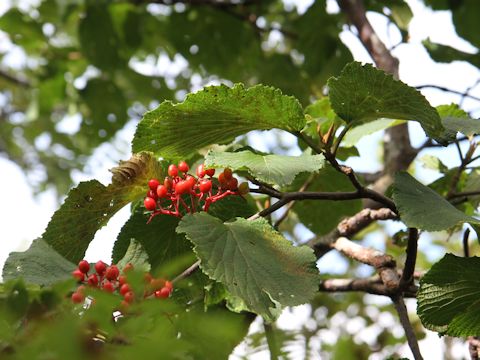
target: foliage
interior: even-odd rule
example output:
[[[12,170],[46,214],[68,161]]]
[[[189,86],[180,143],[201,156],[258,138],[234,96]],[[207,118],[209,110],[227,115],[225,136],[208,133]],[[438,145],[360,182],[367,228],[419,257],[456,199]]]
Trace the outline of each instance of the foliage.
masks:
[[[131,144],[132,154],[119,151],[126,159],[113,168],[110,185],[92,179],[73,186],[41,236],[25,251],[11,253],[4,266],[0,295],[0,357],[21,359],[44,355],[53,358],[159,358],[227,358],[240,342],[253,351],[269,350],[272,358],[292,356],[290,347],[301,343],[306,359],[318,341],[323,355],[334,358],[367,358],[373,351],[394,359],[405,339],[384,326],[373,344],[348,331],[348,316],[363,322],[362,328],[379,323],[380,314],[399,312],[409,345],[423,337],[423,327],[452,336],[478,336],[478,257],[470,257],[469,229],[479,232],[478,206],[480,199],[477,146],[478,121],[454,103],[433,107],[419,91],[371,65],[356,63],[339,38],[347,11],[342,0],[340,13],[327,11],[326,1],[316,1],[301,15],[278,0],[229,2],[203,1],[168,2],[132,1],[77,1],[66,4],[55,0],[44,0],[31,8],[13,6],[0,17],[0,27],[15,48],[22,50],[30,65],[16,68],[4,61],[0,65],[1,94],[6,101],[0,112],[0,152],[30,172],[39,159],[46,175],[37,185],[38,190],[54,184],[61,195],[71,186],[71,172],[84,166],[96,148],[114,142],[116,134],[132,119],[138,122]],[[84,256],[98,230],[126,205],[131,213],[114,242],[111,261],[123,269],[134,263],[137,270],[128,274],[138,300],[119,306],[119,297],[95,287],[86,287],[87,302],[75,305],[70,298],[77,285],[70,274]],[[358,174],[343,161],[358,154],[356,144],[379,130],[400,131],[409,121],[417,121],[426,133],[424,146],[406,149],[401,165],[388,163],[392,155],[385,152],[382,174]],[[477,47],[480,43],[476,29],[477,2],[424,1],[435,9],[450,9],[459,34]],[[420,158],[425,167],[438,173],[437,181],[423,185],[411,165],[419,153],[432,147],[453,145],[460,151],[460,166],[451,167],[430,153]],[[365,1],[366,10],[384,14],[407,42],[411,10],[404,1],[383,2]],[[144,196],[154,200],[153,211],[161,202],[158,187],[149,185],[151,178],[162,184],[167,174],[177,182],[169,185],[169,201],[182,202],[191,214],[153,213],[143,203]],[[443,45],[425,42],[425,47],[436,61],[448,62],[460,59],[479,66],[478,55],[466,54]],[[465,257],[448,254],[435,264],[417,248],[419,230],[424,240],[426,233],[450,253],[458,252],[463,244]],[[331,249],[347,257],[346,279],[318,271],[317,265]],[[143,291],[146,271],[175,285],[170,297],[159,301]],[[275,322],[292,307],[304,304],[309,315],[298,331],[284,331]],[[295,155],[279,141],[268,151],[261,152],[249,141],[251,132],[278,139],[288,134],[302,154]],[[203,180],[229,193],[208,207],[194,209],[192,195],[203,201],[213,194],[199,190]],[[239,177],[249,184],[229,187],[219,178],[194,171],[198,167]],[[145,71],[152,59],[178,62],[178,73]],[[322,341],[322,331],[334,325],[333,316],[346,317],[340,325],[336,345]],[[405,297],[417,297],[419,320],[410,320],[400,310]],[[368,248],[358,239],[384,232],[385,252]],[[383,295],[394,302],[372,311],[365,294]],[[171,177],[166,165],[185,159],[191,167]],[[183,193],[175,186],[196,173],[195,184]],[[395,221],[402,229],[392,237],[389,226],[379,220]],[[262,330],[246,335],[251,324],[264,321]],[[67,125],[74,118],[80,119],[78,127]],[[297,235],[311,230],[310,240]],[[277,43],[271,41],[272,34],[282,35]],[[371,266],[366,278],[363,263]],[[417,270],[426,270],[419,282]],[[452,242],[442,241],[446,231]],[[468,142],[467,152],[458,144]],[[47,138],[47,147],[37,145]],[[464,229],[462,245],[457,240]]]

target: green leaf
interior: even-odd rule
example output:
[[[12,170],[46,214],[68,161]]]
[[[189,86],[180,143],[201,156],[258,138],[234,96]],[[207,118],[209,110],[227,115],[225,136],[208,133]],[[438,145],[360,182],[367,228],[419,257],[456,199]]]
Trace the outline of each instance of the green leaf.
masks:
[[[422,42],[429,54],[432,59],[437,62],[448,63],[455,61],[464,61],[468,62],[477,67],[480,67],[480,55],[476,54],[467,53],[456,49],[449,46],[433,43],[428,39]]]
[[[100,69],[108,71],[118,66],[120,61],[120,57],[118,52],[119,46],[119,40],[111,17],[109,11],[109,7],[104,4],[98,3],[87,6],[85,15],[80,21],[78,31],[79,38],[83,53],[90,60],[92,64],[96,66]]]
[[[76,268],[75,264],[67,260],[59,254],[42,239],[33,240],[33,242],[29,249],[23,252],[12,252],[7,259],[3,268],[3,277],[4,281],[22,278],[28,283],[42,285],[51,285],[57,282],[71,278],[71,272]]]
[[[221,168],[228,167],[235,171],[240,170],[244,170],[257,179],[264,182],[281,186],[290,184],[294,179],[297,174],[304,172],[315,172],[323,167],[325,159],[323,155],[314,155],[302,154],[301,156],[267,155],[251,152],[253,151],[226,152],[210,151],[205,158],[205,167]]]
[[[421,229],[429,231],[439,231],[448,229],[458,224],[466,222],[478,224],[480,221],[463,213],[434,191],[428,187],[422,184],[406,172],[401,172],[396,174],[394,184],[393,199],[399,211],[401,219],[407,226]]]
[[[426,154],[419,159],[423,166],[424,167],[428,169],[438,171],[444,173],[448,172],[448,167],[437,157],[432,155]]]
[[[326,234],[337,226],[338,222],[345,218],[353,215],[362,209],[362,203],[360,200],[342,201],[327,201],[305,200],[303,201],[297,201],[292,208],[304,225],[317,235]],[[345,191],[355,191],[349,180],[342,174],[338,172],[330,166],[327,166],[309,181],[310,185],[307,188],[308,191],[322,191],[326,192]],[[290,187],[291,191],[297,191],[308,179],[310,175],[303,174],[298,176]]]
[[[339,116],[348,122],[364,123],[381,118],[385,118],[405,120],[414,120],[419,122],[429,137],[438,138],[444,130],[437,112],[428,102],[420,92],[387,74],[382,71],[376,69],[370,64],[362,65],[356,61],[346,65],[338,78],[333,77],[329,79],[328,84],[330,90],[329,94],[332,107]]]
[[[470,136],[480,134],[480,119],[473,119],[469,117],[464,118],[454,117],[445,117],[442,121],[445,128],[453,133],[461,132],[463,135]]]
[[[260,85],[245,89],[243,85],[238,84],[231,88],[224,85],[206,87],[201,91],[188,95],[184,102],[175,105],[168,101],[164,102],[156,109],[145,114],[138,126],[132,144],[134,152],[148,150],[169,159],[181,159],[208,145],[231,141],[236,137],[252,130],[265,130],[275,128],[291,131],[299,131],[305,126],[305,119],[301,106],[295,98],[283,95],[280,90]]]
[[[446,254],[440,261],[433,265],[429,272],[421,279],[419,291],[417,295],[418,304],[417,312],[424,326],[429,329],[457,337],[476,336],[480,333],[480,278],[477,273],[480,266],[480,257],[467,258]]]
[[[342,141],[342,146],[351,147],[357,145],[358,141],[365,136],[370,135],[378,131],[386,129],[390,127],[398,125],[405,122],[404,121],[381,118],[376,120],[351,128],[346,134]]]
[[[130,240],[130,244],[123,258],[119,261],[118,261],[117,265],[119,269],[123,269],[128,263],[132,264],[135,270],[143,271],[148,272],[151,267],[149,262],[148,255],[143,247],[140,243],[133,238]]]
[[[311,300],[318,288],[319,275],[315,265],[316,259],[311,249],[304,246],[300,247],[295,247],[287,240],[277,232],[263,219],[251,221],[242,218],[238,218],[233,222],[222,223],[222,221],[205,213],[199,213],[183,217],[176,231],[185,234],[194,245],[194,250],[201,261],[201,267],[204,272],[213,279],[225,285],[229,292],[243,300],[250,310],[259,314],[270,320],[275,320],[275,312],[271,309],[276,307],[276,302],[286,306],[295,306]]]
[[[161,172],[159,162],[148,153],[134,154],[131,159],[120,163],[118,167],[112,169],[112,183],[106,186],[95,180],[80,183],[78,187],[71,190],[62,206],[55,212],[42,237],[46,242],[67,259],[75,263],[82,259],[89,244],[93,238],[97,230],[104,226],[117,211],[130,202],[143,197],[146,191],[148,180],[153,177],[160,177]]]
[[[128,251],[129,244],[134,241],[142,246],[147,254],[149,262],[154,269],[163,263],[191,252],[191,246],[184,236],[175,232],[179,219],[172,216],[157,216],[147,225],[148,215],[144,213],[142,208],[139,206],[122,228],[113,247],[112,256],[112,262],[115,263],[124,257]]]

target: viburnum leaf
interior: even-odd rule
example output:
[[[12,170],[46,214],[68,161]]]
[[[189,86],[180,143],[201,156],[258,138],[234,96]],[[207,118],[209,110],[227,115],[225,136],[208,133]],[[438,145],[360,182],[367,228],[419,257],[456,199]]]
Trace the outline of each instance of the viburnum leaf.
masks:
[[[252,130],[265,130],[276,128],[288,131],[299,131],[305,126],[305,118],[301,105],[294,97],[283,95],[280,90],[265,86],[259,85],[246,89],[242,84],[238,84],[231,88],[224,85],[206,87],[197,93],[191,94],[181,103],[174,104],[167,100],[154,110],[146,113],[138,125],[132,144],[133,152],[146,151],[151,151],[165,158],[176,160],[186,158],[200,148],[216,143],[222,143],[233,140],[237,136],[244,134]]]
[[[364,123],[381,118],[418,121],[428,135],[433,138],[437,138],[441,136],[444,130],[439,116],[436,110],[432,107],[421,93],[415,89],[398,80],[369,64],[363,65],[357,62],[346,64],[339,77],[331,77],[328,82],[330,102],[335,112],[343,119],[348,122]]]
[[[432,189],[422,184],[406,172],[401,172],[396,174],[394,184],[393,199],[399,211],[401,219],[407,226],[421,229],[429,231],[439,231],[448,229],[460,223],[468,222],[470,223],[479,224],[480,220],[467,215],[456,208]]]
[[[121,271],[128,263],[133,265],[134,269],[147,272],[150,270],[151,266],[149,260],[148,255],[141,243],[132,238],[126,252],[124,256],[117,264],[117,265]]]
[[[225,152],[210,151],[205,158],[205,167],[221,168],[228,167],[234,170],[246,170],[257,179],[270,184],[276,184],[280,186],[291,184],[297,174],[304,172],[315,172],[323,167],[325,159],[323,155],[313,155],[303,154],[300,156],[290,156],[255,153],[251,151]]]
[[[382,118],[363,124],[361,124],[350,129],[346,134],[342,141],[341,145],[347,147],[351,147],[357,145],[358,141],[365,136],[370,135],[378,131],[386,129],[390,127],[398,125],[405,122],[401,120],[395,120],[389,119]]]
[[[112,169],[112,183],[106,186],[95,180],[80,183],[77,187],[71,190],[62,206],[55,212],[42,237],[52,247],[65,258],[75,263],[82,259],[89,244],[93,238],[97,230],[104,226],[117,211],[130,202],[145,196],[148,180],[153,177],[160,177],[161,172],[159,162],[149,153],[134,154],[130,160],[123,162],[117,167]]]
[[[250,310],[270,320],[274,320],[279,313],[274,309],[280,304],[286,306],[294,306],[310,301],[318,289],[319,275],[315,264],[316,259],[311,249],[304,246],[296,247],[279,233],[273,230],[266,220],[262,219],[251,221],[238,217],[234,222],[224,222],[204,212],[183,217],[176,231],[185,235],[194,245],[194,250],[201,261],[201,268],[211,278],[222,283],[232,295],[240,298]]]
[[[447,253],[440,261],[433,265],[420,281],[420,287],[417,297],[417,312],[423,324],[426,328],[452,336],[460,337],[475,336],[480,333],[480,279],[478,272],[480,261],[480,257],[458,257]]]
[[[45,285],[51,285],[57,282],[71,278],[71,272],[76,268],[75,264],[67,260],[59,254],[41,238],[33,241],[29,249],[23,252],[11,252],[3,267],[3,280],[6,281],[13,279],[22,278],[29,284]]]

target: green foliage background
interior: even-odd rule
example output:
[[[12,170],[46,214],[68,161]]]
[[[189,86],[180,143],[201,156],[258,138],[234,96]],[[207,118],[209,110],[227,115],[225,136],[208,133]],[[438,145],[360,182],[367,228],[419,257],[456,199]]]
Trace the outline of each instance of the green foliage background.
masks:
[[[72,172],[82,170],[99,146],[113,144],[119,131],[139,122],[131,148],[110,148],[114,157],[123,158],[141,152],[112,170],[112,183],[106,186],[93,179],[72,189],[42,236],[24,253],[12,253],[3,270],[4,283],[0,287],[0,355],[31,359],[48,347],[54,358],[92,358],[108,352],[114,358],[156,358],[160,347],[165,358],[226,358],[244,337],[256,314],[274,322],[281,307],[309,302],[309,318],[300,331],[287,331],[268,325],[245,338],[246,346],[252,353],[266,349],[292,358],[288,345],[302,346],[305,357],[313,356],[319,339],[322,354],[333,358],[367,358],[372,352],[394,357],[405,338],[393,335],[388,326],[379,325],[380,315],[394,312],[392,305],[377,305],[378,313],[369,309],[368,297],[358,293],[332,295],[315,291],[319,281],[312,250],[290,245],[298,242],[297,225],[302,224],[317,235],[328,234],[344,218],[361,210],[361,200],[345,202],[307,200],[295,203],[289,217],[275,230],[263,220],[253,225],[244,220],[256,212],[265,198],[230,199],[212,207],[211,213],[186,217],[181,223],[168,217],[146,226],[144,212],[138,204],[149,178],[164,176],[166,162],[157,161],[157,155],[168,160],[188,159],[194,165],[205,155],[212,166],[225,167],[229,161],[240,176],[252,177],[286,191],[296,191],[306,183],[308,191],[353,191],[350,182],[325,163],[323,156],[304,152],[301,165],[296,158],[282,159],[285,153],[280,140],[269,155],[250,148],[245,134],[252,130],[285,131],[317,144],[331,125],[352,127],[336,154],[341,161],[356,154],[355,144],[366,135],[411,120],[418,121],[429,137],[444,146],[453,143],[458,133],[470,136],[480,133],[477,121],[454,105],[433,108],[419,92],[368,65],[357,64],[338,36],[348,23],[343,12],[327,12],[327,1],[317,0],[302,14],[278,0],[229,2],[203,1],[143,1],[43,0],[30,6],[12,6],[0,18],[0,27],[14,49],[20,50],[27,61],[16,67],[7,61],[8,51],[0,53],[0,153],[30,174],[40,171],[44,175],[32,184],[38,192],[53,186],[61,198],[72,186]],[[137,304],[132,311],[142,315],[120,319],[117,326],[109,316],[118,299],[95,291],[96,305],[82,315],[64,297],[75,285],[66,275],[82,257],[96,233],[122,206],[132,203],[132,216],[120,231],[111,260],[134,259],[151,264],[153,274],[172,278],[200,257],[205,275],[199,271],[176,288],[173,298],[161,304],[146,302]],[[447,251],[461,254],[460,234],[464,222],[478,230],[477,210],[478,197],[453,205],[446,200],[453,192],[478,191],[478,169],[461,172],[453,190],[450,185],[458,169],[449,169],[433,156],[424,162],[438,173],[439,179],[427,187],[405,173],[398,174],[390,192],[405,225],[427,231],[445,230],[455,241],[445,242],[446,233],[430,235]],[[446,255],[421,282],[418,311],[424,327],[453,336],[478,335],[478,288],[475,276],[476,260]],[[472,0],[459,2],[424,0],[434,10],[450,10],[457,33],[475,47],[480,47],[477,19],[480,3]],[[411,10],[406,2],[365,0],[366,10],[385,15],[407,43]],[[428,40],[423,45],[435,61],[449,63],[460,59],[480,68],[479,54],[468,54]],[[363,319],[363,329],[376,325],[380,333],[372,343],[353,338],[346,326],[334,324],[334,314]],[[386,251],[403,264],[405,248],[400,231],[392,240],[383,226],[376,223],[357,235],[359,239],[374,231],[384,234]],[[246,237],[261,242],[265,249],[255,257],[222,257],[217,247],[237,236],[241,241],[223,250],[230,254],[249,247]],[[334,345],[322,340],[322,334],[334,325],[339,332]],[[418,253],[417,268],[426,271],[432,267],[427,254]],[[349,259],[349,269],[341,276],[356,277],[363,268]],[[447,274],[452,269],[467,269],[454,274],[467,284],[459,288]],[[448,307],[450,291],[465,295],[469,295]],[[175,62],[179,71],[167,72],[157,64]],[[425,336],[419,318],[412,321],[418,338]],[[221,82],[189,96],[192,88]],[[291,269],[298,269],[303,281],[295,282]],[[94,342],[99,336],[108,339],[100,349]],[[287,299],[283,289],[291,289],[298,297]],[[276,272],[262,277],[263,266]],[[37,145],[40,138],[49,139],[46,147]],[[24,332],[21,325],[28,321],[33,326]],[[220,143],[207,155],[205,147]],[[213,230],[222,235],[212,238],[207,230]],[[202,230],[202,221],[212,225]],[[305,151],[305,141],[297,143]],[[262,161],[270,171],[263,172]],[[442,317],[434,315],[442,308]],[[281,40],[271,41],[273,34]]]

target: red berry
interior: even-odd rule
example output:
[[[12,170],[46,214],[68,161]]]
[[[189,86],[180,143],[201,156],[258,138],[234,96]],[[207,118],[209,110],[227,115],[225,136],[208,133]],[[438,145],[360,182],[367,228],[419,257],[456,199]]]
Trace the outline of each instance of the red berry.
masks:
[[[173,186],[173,182],[171,178],[167,177],[165,177],[164,184],[164,186],[168,189],[166,190],[170,190]],[[158,187],[157,188],[158,190]]]
[[[132,303],[134,300],[135,296],[133,292],[131,291],[126,292],[123,296],[124,296],[124,300],[128,303]]]
[[[188,192],[189,188],[189,184],[185,181],[181,180],[183,181],[179,181],[175,186],[175,194],[180,195],[185,193]]]
[[[122,285],[126,283],[127,281],[127,277],[123,275],[121,275],[118,277],[118,281],[120,285]]]
[[[229,168],[225,168],[223,172],[225,179],[228,180],[232,179],[232,170]]]
[[[88,276],[88,280],[87,280],[89,285],[95,287],[98,285],[98,278],[96,274],[90,274],[92,275]]]
[[[238,181],[237,179],[232,177],[231,179],[227,180],[226,184],[226,188],[230,190],[236,190],[238,186]]]
[[[108,267],[105,273],[105,277],[109,280],[115,280],[118,278],[119,274],[119,270],[117,266],[115,265],[110,265],[112,266]]]
[[[184,161],[181,161],[178,165],[178,170],[180,170],[180,171],[185,173],[188,172],[189,168],[188,164]]]
[[[159,290],[155,291],[155,297],[158,298],[168,298],[170,294],[171,290],[170,288],[164,287]]]
[[[112,293],[115,289],[115,287],[112,282],[108,281],[105,281],[103,284],[102,288],[107,292]]]
[[[149,190],[146,195],[146,197],[149,197],[155,200],[157,200],[158,196],[156,191]]]
[[[205,176],[206,172],[204,168],[204,164],[200,164],[197,168],[196,173],[199,178],[203,178]]]
[[[171,291],[173,288],[173,283],[167,280],[166,282],[165,280],[165,284],[164,287],[169,288]]]
[[[129,271],[133,270],[134,268],[133,264],[131,263],[127,263],[123,269],[123,273],[127,273]]]
[[[205,169],[206,176],[207,174],[209,177],[213,177],[215,173],[215,169]]]
[[[169,164],[168,171],[168,175],[172,177],[176,177],[178,174],[178,169],[176,165],[172,164],[170,166]]]
[[[76,304],[83,303],[85,298],[83,294],[78,292],[74,292],[71,296],[71,299],[73,303],[78,303]]]
[[[219,182],[221,187],[225,187],[227,181],[223,172],[219,174],[218,179]]]
[[[144,204],[145,208],[149,211],[154,211],[156,208],[156,202],[153,198],[149,197],[146,197],[144,200]]]
[[[125,295],[127,292],[131,291],[131,289],[129,285],[129,284],[126,283],[121,286],[119,291],[121,295]]]
[[[90,265],[89,265],[88,261],[84,260],[81,260],[78,265],[78,268],[82,273],[87,274],[90,269]]]
[[[149,179],[148,185],[150,189],[150,190],[155,191],[158,186],[161,183],[156,179],[151,179],[150,181]]]
[[[207,193],[211,190],[212,186],[212,184],[211,180],[205,180],[207,179],[203,180],[199,183],[199,188],[202,193]]]
[[[186,178],[185,182],[188,184],[188,190],[190,190],[194,187],[196,183],[196,179],[193,176],[189,175]]]
[[[106,270],[107,268],[106,264],[103,261],[99,260],[95,265],[95,270],[98,275],[102,276]]]
[[[79,285],[76,291],[77,292],[83,294],[84,294],[85,290],[86,289],[84,285]]]
[[[157,188],[157,189],[156,193],[159,198],[166,198],[168,195],[168,190],[166,186],[164,185],[159,185]]]
[[[81,270],[77,269],[72,272],[73,277],[79,281],[83,281],[84,279],[85,274],[81,271]]]

